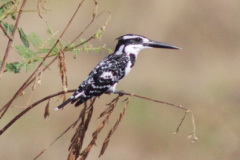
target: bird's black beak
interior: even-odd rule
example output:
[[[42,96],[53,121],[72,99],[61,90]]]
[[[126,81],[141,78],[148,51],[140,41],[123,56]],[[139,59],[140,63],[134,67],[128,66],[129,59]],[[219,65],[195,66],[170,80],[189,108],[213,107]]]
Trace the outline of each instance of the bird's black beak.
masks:
[[[143,45],[148,47],[157,48],[174,49],[181,49],[181,48],[171,45],[164,43],[151,40],[148,42],[144,42]]]

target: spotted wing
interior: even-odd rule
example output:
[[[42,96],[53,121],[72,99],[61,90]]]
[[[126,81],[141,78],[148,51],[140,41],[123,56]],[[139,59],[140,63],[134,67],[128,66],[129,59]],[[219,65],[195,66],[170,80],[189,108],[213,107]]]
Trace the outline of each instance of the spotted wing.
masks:
[[[106,92],[116,83],[124,76],[124,68],[125,70],[124,62],[116,56],[110,55],[97,65],[94,69],[79,87],[77,93],[76,91],[72,97],[72,103],[75,103],[77,100],[78,102],[74,105],[77,106],[81,104],[87,100],[93,97],[98,96]]]

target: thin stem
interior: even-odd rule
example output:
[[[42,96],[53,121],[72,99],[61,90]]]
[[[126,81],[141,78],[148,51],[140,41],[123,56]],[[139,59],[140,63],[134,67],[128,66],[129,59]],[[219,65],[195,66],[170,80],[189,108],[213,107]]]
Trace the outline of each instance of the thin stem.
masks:
[[[189,109],[181,106],[182,105],[178,105],[163,101],[161,101],[154,99],[138,95],[124,92],[120,92],[122,93],[113,93],[115,94],[119,94],[132,96],[147,100],[159,103],[164,104],[171,106],[176,107],[180,109],[182,109],[186,111],[189,111]]]
[[[18,98],[18,95],[20,95],[24,89],[30,85],[30,84],[34,82],[35,78],[31,79],[28,83],[25,84],[25,82],[14,95],[11,100],[7,102],[8,103],[4,105],[0,110],[0,112],[4,112],[0,115],[0,120],[6,112],[8,108],[14,100],[17,96]],[[50,61],[48,65],[46,65],[42,71],[43,72],[53,63],[57,60],[58,57],[56,57],[51,61]]]
[[[12,34],[11,39],[9,39],[5,53],[3,59],[0,69],[0,79],[1,79],[3,72],[5,69],[8,56],[13,42],[17,28],[18,28],[19,21],[21,17],[23,9],[27,1],[28,0],[23,0],[23,1],[18,14],[14,27]]]
[[[45,97],[41,99],[30,105],[16,116],[6,125],[0,130],[0,135],[1,135],[11,126],[20,118],[33,108],[39,104],[51,98],[58,96],[62,94],[64,94],[67,92],[62,91],[57,93],[56,93]],[[67,93],[74,92],[77,90],[69,90]]]
[[[74,127],[79,120],[81,119],[79,118],[75,121],[73,122],[75,123],[73,123],[66,129],[53,141],[47,146],[35,157],[34,156],[34,160],[36,160],[49,148],[57,141],[66,133],[73,127]]]
[[[8,35],[8,34],[0,22],[0,27],[4,33],[5,35],[5,37],[6,35],[8,39],[11,40],[13,39]]]
[[[58,39],[50,50],[45,56],[41,62],[38,66],[29,77],[20,88],[19,91],[21,92],[17,92],[13,98],[5,105],[4,106],[1,110],[4,109],[4,114],[3,113],[0,117],[1,119],[3,115],[4,115],[13,101],[19,94],[20,93],[26,88],[26,86],[36,74],[37,72],[46,60],[53,50],[57,45],[58,44],[60,40],[66,32],[73,20],[77,13],[84,1],[85,0],[82,0],[79,4],[77,8],[69,21],[61,34]],[[1,71],[0,73],[0,78],[1,76]],[[4,70],[3,68],[2,72]]]
[[[11,100],[8,101],[0,110],[0,112],[5,111],[0,115],[0,119],[2,118],[5,113],[8,109],[9,106],[11,105],[15,98],[17,98],[17,96],[21,94],[23,90],[29,86],[34,80],[36,78],[32,78],[30,81],[29,78],[27,82],[26,80],[25,82],[14,95]],[[77,45],[74,47],[72,48],[78,47],[86,43],[91,40],[95,37],[95,34],[83,42],[78,45]],[[46,65],[42,71],[43,72],[53,63],[59,58],[57,57],[56,57],[47,65]],[[66,52],[68,49],[69,48],[65,48]]]
[[[72,51],[72,49],[74,49],[83,45],[93,39],[94,39],[96,34],[93,35],[87,39],[85,41],[75,45],[76,46],[70,47],[65,47],[63,51],[66,52]],[[37,59],[33,59],[35,60],[27,61],[23,61],[23,63],[25,63],[29,64],[33,62],[37,62],[40,60]],[[47,57],[48,58],[54,57],[55,56],[59,54],[61,52],[57,52],[57,53],[52,54]],[[42,57],[38,57],[40,58],[44,59],[43,58],[46,56]],[[7,69],[5,69],[4,72],[7,72]],[[16,62],[11,62],[14,63]]]

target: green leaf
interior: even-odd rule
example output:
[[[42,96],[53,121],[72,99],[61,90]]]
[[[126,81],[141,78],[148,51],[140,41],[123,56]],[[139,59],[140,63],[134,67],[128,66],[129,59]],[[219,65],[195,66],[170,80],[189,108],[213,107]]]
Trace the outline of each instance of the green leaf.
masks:
[[[29,64],[25,63],[24,63],[23,67],[26,73],[29,69]]]
[[[17,8],[16,5],[17,7],[17,3],[21,2],[20,1],[14,0],[1,0],[5,3],[4,4],[0,6],[0,21],[1,21],[6,18],[10,15],[14,15]]]
[[[78,54],[81,50],[82,49],[76,48],[75,48],[72,50],[74,54]]]
[[[12,35],[14,29],[14,25],[10,24],[9,26],[8,24],[7,33],[10,35]]]
[[[12,19],[15,20],[16,20],[16,14],[14,13],[12,13],[11,16]]]
[[[19,46],[15,46],[15,47],[17,51],[24,59],[28,60],[36,56],[36,53],[31,50],[30,49],[25,47],[26,46],[17,45]]]
[[[95,32],[95,37],[99,39],[102,37],[103,31],[102,29],[98,29],[96,33]]]
[[[2,25],[5,30],[8,34],[8,35],[12,35],[12,33],[14,29],[14,25],[6,23],[7,22],[1,22]]]
[[[27,38],[33,46],[37,49],[39,48],[42,43],[41,37],[35,32],[31,32],[27,37]]]
[[[1,1],[4,2],[8,2],[9,1],[9,2],[13,0],[3,0]]]
[[[13,63],[8,63],[6,66],[7,71],[10,72],[19,73],[22,66],[23,66],[23,62],[15,62]]]
[[[22,28],[18,28],[18,30],[21,40],[23,43],[25,47],[29,48],[30,45],[26,35],[23,30]]]
[[[106,48],[106,49],[108,53],[112,53],[114,51],[110,48]]]
[[[58,44],[53,48],[52,53],[59,53],[60,51],[60,46]],[[49,42],[49,47],[51,48],[55,45],[56,41],[56,39],[51,39]]]
[[[25,63],[24,62],[23,67],[25,71],[26,72],[27,72],[32,69],[36,68],[35,62],[30,62],[32,63],[27,64],[29,63]]]
[[[100,53],[101,52],[100,48],[92,48],[93,51],[97,53]]]
[[[48,34],[51,36],[54,34],[51,27],[49,25],[46,31],[47,31],[47,35]]]
[[[39,53],[47,53],[51,50],[49,49],[40,49],[37,51],[37,55]]]

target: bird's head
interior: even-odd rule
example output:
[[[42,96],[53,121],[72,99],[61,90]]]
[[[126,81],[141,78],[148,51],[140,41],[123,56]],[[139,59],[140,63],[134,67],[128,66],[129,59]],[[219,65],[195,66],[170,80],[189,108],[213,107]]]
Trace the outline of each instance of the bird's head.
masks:
[[[122,36],[118,38],[117,37],[118,43],[115,49],[115,54],[130,53],[139,54],[137,53],[143,49],[150,48],[156,48],[173,49],[181,49],[181,48],[171,45],[165,43],[159,42],[152,40],[149,39],[143,36],[139,35],[129,34],[127,34]]]

